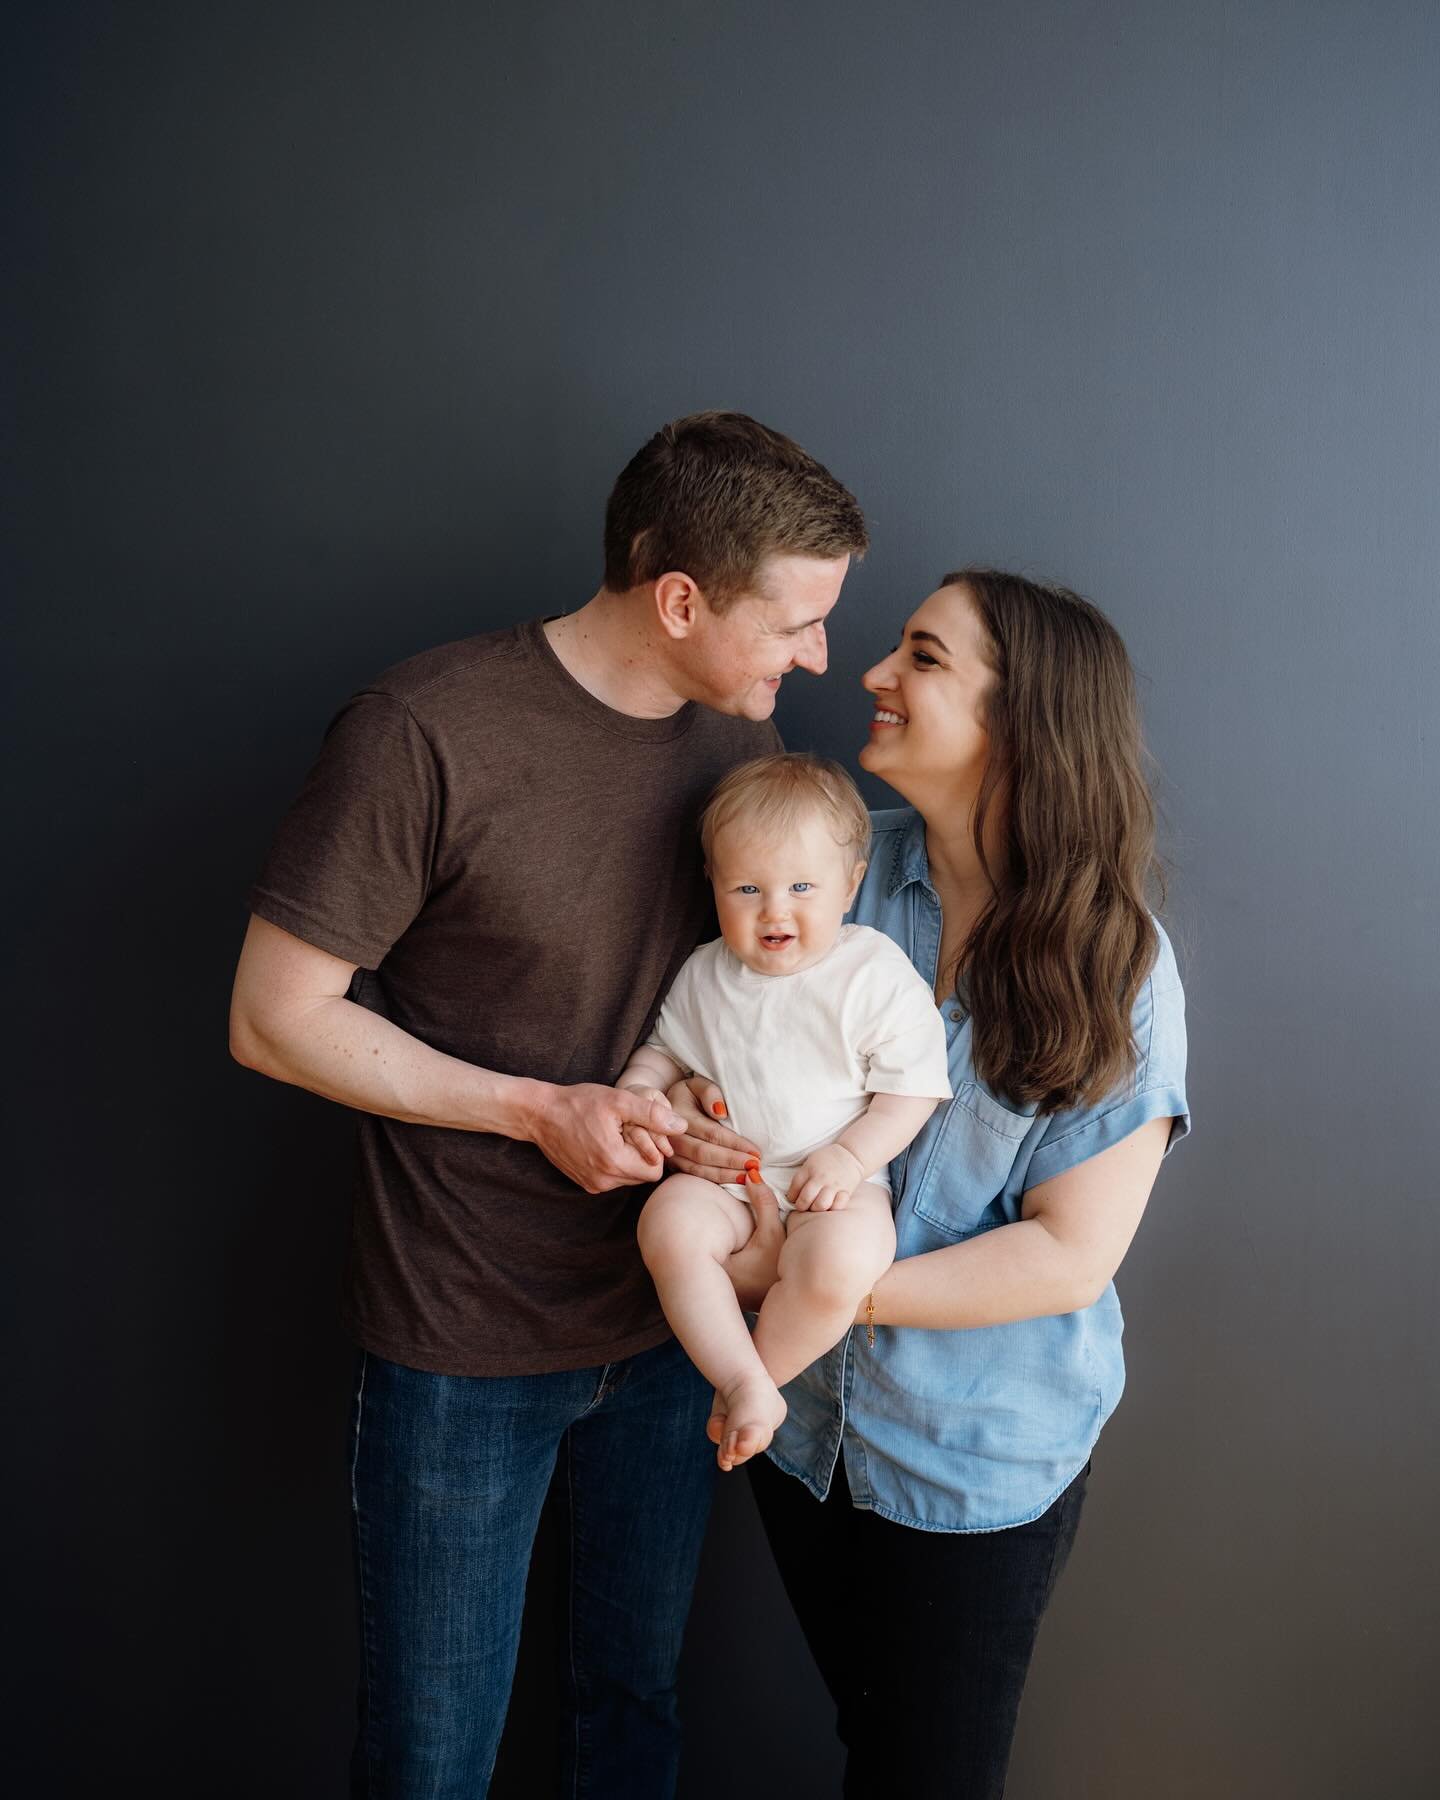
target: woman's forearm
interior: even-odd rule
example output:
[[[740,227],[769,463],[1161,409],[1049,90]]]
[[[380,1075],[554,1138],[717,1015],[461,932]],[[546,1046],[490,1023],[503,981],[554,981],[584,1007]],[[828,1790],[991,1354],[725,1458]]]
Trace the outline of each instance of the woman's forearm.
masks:
[[[1092,1269],[1082,1265],[1073,1248],[1059,1242],[1039,1219],[1031,1218],[996,1228],[960,1243],[895,1262],[874,1288],[874,1324],[939,1329],[976,1328],[1081,1310],[1099,1298]],[[862,1304],[856,1322],[868,1321],[867,1310]]]

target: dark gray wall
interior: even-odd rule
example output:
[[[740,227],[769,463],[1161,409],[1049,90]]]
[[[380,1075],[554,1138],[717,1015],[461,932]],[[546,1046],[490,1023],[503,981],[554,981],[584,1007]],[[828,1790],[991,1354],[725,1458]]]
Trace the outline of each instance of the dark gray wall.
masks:
[[[584,600],[597,584],[599,514],[613,473],[659,420],[707,404],[750,409],[813,447],[863,499],[876,544],[836,613],[831,676],[788,683],[780,718],[789,739],[851,759],[868,715],[854,679],[944,568],[986,558],[1069,581],[1110,611],[1142,671],[1191,1005],[1195,1138],[1171,1163],[1123,1276],[1132,1387],[1098,1455],[1087,1522],[1039,1653],[1016,1756],[1016,1800],[1416,1796],[1435,1791],[1437,1175],[1436,569],[1440,567],[1440,12],[1433,4],[1311,0],[825,4],[409,4],[289,0],[283,5],[32,6],[10,57],[12,321],[5,337],[19,424],[11,578],[23,619],[12,673],[9,1224],[12,1550],[18,1551],[7,1761],[35,1791],[338,1795],[353,1667],[342,1443],[349,1360],[335,1321],[349,1134],[342,1113],[230,1066],[223,1022],[246,882],[337,701],[379,667],[423,645]],[[833,1792],[829,1719],[739,1490],[724,1493],[691,1636],[687,1797]],[[535,1625],[501,1788],[536,1793],[547,1754],[543,1624]]]

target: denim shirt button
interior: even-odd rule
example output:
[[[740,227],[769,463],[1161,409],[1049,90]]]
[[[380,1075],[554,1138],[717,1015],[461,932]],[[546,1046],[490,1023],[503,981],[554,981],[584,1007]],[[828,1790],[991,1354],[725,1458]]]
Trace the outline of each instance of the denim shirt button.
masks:
[[[961,1022],[964,1016],[961,1010],[951,1010],[950,1017],[953,1022]]]

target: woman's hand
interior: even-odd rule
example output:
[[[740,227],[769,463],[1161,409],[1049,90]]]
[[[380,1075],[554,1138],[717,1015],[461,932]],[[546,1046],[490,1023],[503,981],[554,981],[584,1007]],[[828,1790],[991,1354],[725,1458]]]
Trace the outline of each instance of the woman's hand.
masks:
[[[672,1149],[668,1164],[678,1171],[722,1184],[741,1184],[749,1166],[758,1163],[760,1148],[719,1122],[728,1115],[720,1089],[712,1082],[694,1075],[672,1085],[666,1096],[671,1108],[686,1122],[683,1134],[671,1131]]]
[[[755,1229],[743,1247],[728,1258],[725,1265],[742,1310],[749,1312],[758,1311],[766,1295],[778,1278],[778,1259],[786,1239],[777,1199],[772,1189],[753,1174],[746,1179],[745,1194],[755,1216]]]

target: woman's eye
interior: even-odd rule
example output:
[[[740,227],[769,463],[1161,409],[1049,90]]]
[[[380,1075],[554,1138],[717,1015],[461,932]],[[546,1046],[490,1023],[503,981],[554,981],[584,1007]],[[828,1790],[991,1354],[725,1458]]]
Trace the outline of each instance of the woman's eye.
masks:
[[[813,885],[807,881],[802,881],[791,884],[791,891],[798,893],[808,892]]]
[[[937,659],[922,650],[913,650],[912,655],[915,664],[922,666],[938,666]]]

